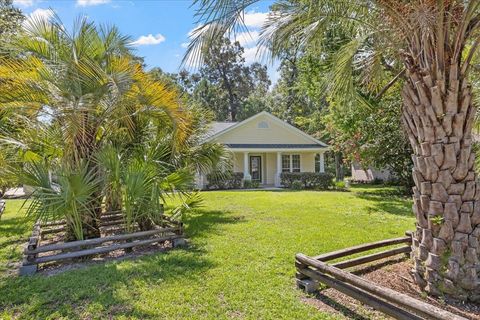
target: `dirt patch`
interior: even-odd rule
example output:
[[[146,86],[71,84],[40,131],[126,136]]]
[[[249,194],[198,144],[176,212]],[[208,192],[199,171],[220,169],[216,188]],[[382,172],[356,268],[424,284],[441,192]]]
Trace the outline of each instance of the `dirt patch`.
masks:
[[[384,287],[389,288],[423,301],[433,305],[470,319],[480,319],[480,305],[478,304],[460,301],[447,298],[436,298],[428,296],[421,292],[414,283],[409,273],[412,267],[411,263],[409,259],[398,259],[396,260],[383,260],[378,264],[361,269],[362,268],[353,269],[354,273]],[[321,290],[321,291],[314,296],[310,296],[303,298],[304,302],[314,306],[321,311],[339,316],[339,318],[350,319],[390,319],[390,317],[332,288]]]

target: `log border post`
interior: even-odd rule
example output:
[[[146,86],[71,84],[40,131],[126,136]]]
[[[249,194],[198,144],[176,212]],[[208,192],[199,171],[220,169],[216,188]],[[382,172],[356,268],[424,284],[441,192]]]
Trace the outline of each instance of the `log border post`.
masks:
[[[34,252],[37,248],[41,239],[41,224],[38,220],[34,225],[32,233],[28,241],[25,246],[24,253],[24,258],[22,262],[22,265],[19,270],[19,275],[32,275],[36,273],[38,269],[38,263],[35,263],[39,253]]]

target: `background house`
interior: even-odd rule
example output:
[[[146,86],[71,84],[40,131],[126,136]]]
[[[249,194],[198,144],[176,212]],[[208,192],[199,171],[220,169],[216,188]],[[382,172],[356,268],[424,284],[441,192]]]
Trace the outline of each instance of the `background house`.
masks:
[[[327,145],[265,111],[238,123],[218,122],[212,124],[212,128],[206,140],[223,144],[232,151],[234,172],[243,172],[245,180],[257,181],[263,186],[280,186],[280,172],[324,172],[324,154],[328,149]],[[204,188],[207,183],[205,176],[199,176],[197,182],[198,188]]]
[[[387,169],[377,169],[370,166],[368,167],[363,167],[360,163],[356,162],[352,162],[351,168],[352,174],[352,181],[359,182],[372,182],[376,180],[389,181],[393,179],[394,177],[391,171]]]

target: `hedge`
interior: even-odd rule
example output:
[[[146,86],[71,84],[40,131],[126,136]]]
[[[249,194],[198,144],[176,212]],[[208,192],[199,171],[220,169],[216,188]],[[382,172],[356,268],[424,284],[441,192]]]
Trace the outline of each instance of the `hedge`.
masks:
[[[285,172],[280,175],[282,185],[287,188],[291,188],[295,180],[301,182],[302,186],[307,189],[327,189],[333,185],[333,175],[329,173],[300,172]]]
[[[237,189],[242,188],[243,176],[244,176],[242,172],[237,172],[228,171],[224,172],[213,172],[207,175],[207,189]]]

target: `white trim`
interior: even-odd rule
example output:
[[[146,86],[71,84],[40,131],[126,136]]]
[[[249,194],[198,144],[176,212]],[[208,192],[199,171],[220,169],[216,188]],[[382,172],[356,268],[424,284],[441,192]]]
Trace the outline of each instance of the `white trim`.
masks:
[[[325,172],[324,157],[324,153],[320,153],[320,173],[324,173]]]
[[[238,127],[250,122],[259,117],[265,115],[285,128],[310,140],[315,143],[327,148],[328,148],[328,145],[321,141],[305,133],[299,129],[293,126],[269,113],[265,111],[263,111],[253,116],[235,124],[207,138],[205,141],[210,141],[224,134],[233,130]],[[315,149],[310,149],[313,150]]]
[[[278,152],[287,153],[302,152],[323,153],[329,150],[327,149],[329,148],[231,148],[225,147],[232,152],[250,152],[255,153],[253,152],[262,153],[274,153]]]
[[[276,164],[275,181],[275,185],[276,187],[280,187],[281,185],[281,181],[280,177],[282,170],[282,153],[280,152],[276,152]]]

